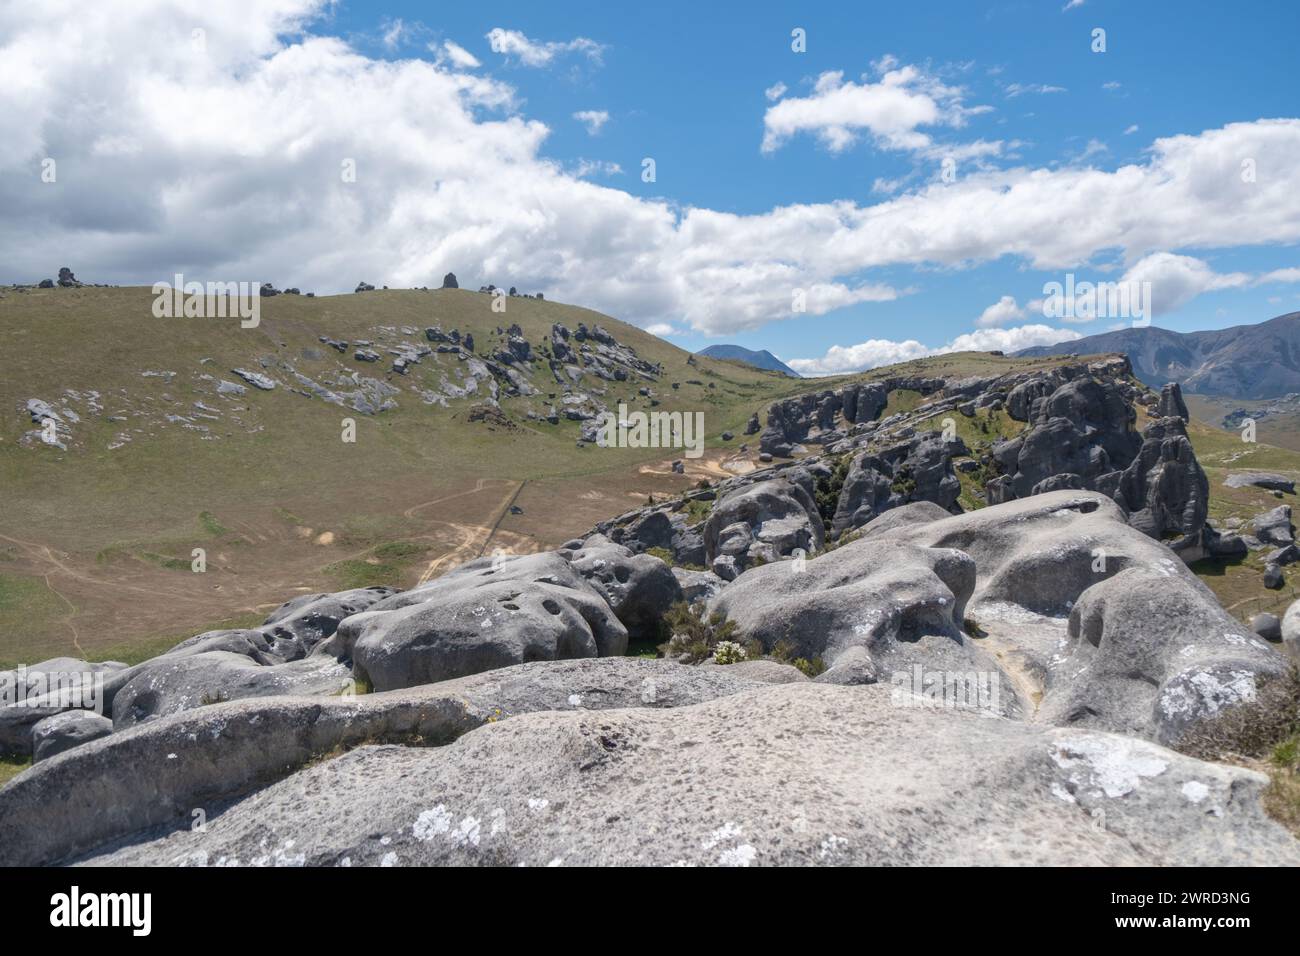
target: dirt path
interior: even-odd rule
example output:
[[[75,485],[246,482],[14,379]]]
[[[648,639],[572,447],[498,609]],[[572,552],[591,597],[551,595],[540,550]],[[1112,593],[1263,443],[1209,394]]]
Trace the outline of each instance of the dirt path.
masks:
[[[451,561],[454,565],[481,556],[509,509],[526,483],[511,481],[507,479],[477,479],[474,489],[446,496],[414,506],[404,512],[405,517],[412,519],[422,510],[452,499],[480,493],[492,485],[502,484],[515,486],[509,496],[505,498],[491,526],[483,526],[429,519],[424,519],[451,529],[459,538],[454,547],[429,563],[419,577],[417,584],[424,584],[435,577],[440,570]],[[476,545],[476,541],[482,535],[482,543]]]

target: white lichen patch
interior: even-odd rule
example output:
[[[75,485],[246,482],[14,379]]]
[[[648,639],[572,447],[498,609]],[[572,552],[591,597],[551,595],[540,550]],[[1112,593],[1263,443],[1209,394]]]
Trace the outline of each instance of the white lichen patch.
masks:
[[[1116,737],[1079,737],[1058,738],[1052,745],[1050,753],[1053,761],[1065,774],[1067,782],[1073,785],[1071,792],[1076,794],[1081,790],[1098,791],[1111,799],[1121,797],[1138,789],[1142,780],[1160,775],[1169,768],[1169,763],[1157,748],[1144,742]]]
[[[1183,677],[1167,684],[1161,695],[1159,704],[1162,714],[1167,718],[1213,717],[1226,707],[1255,700],[1257,690],[1254,675],[1248,671],[1233,671],[1222,677],[1206,671],[1200,671]]]
[[[1208,796],[1210,791],[1208,786],[1198,781],[1193,780],[1185,782],[1181,789],[1182,795],[1190,802],[1194,804],[1199,804]]]

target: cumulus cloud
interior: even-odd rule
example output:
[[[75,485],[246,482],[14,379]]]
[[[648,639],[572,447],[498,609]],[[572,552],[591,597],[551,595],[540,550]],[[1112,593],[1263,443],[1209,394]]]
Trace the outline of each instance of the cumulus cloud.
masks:
[[[1025,310],[1018,305],[1014,297],[1007,295],[1001,297],[999,301],[987,307],[977,319],[975,325],[980,328],[988,328],[999,327],[1024,318]]]
[[[338,38],[309,34],[327,0],[233,0],[219,5],[160,0],[94,4],[51,0],[39,5],[0,5],[0,256],[9,281],[34,281],[67,264],[89,280],[146,285],[180,271],[197,279],[267,281],[328,293],[348,290],[361,280],[398,287],[428,284],[453,269],[470,288],[489,281],[539,290],[644,325],[666,322],[710,335],[730,334],[791,317],[795,289],[806,293],[806,317],[906,294],[878,278],[882,267],[961,267],[1009,256],[1036,270],[1076,268],[1103,253],[1130,267],[1152,253],[1300,242],[1300,119],[1266,119],[1155,140],[1143,161],[1110,171],[1088,168],[979,170],[866,206],[850,200],[793,204],[745,215],[639,197],[585,178],[610,167],[573,165],[545,156],[548,126],[523,114],[515,89],[446,54],[436,60],[370,58]],[[957,100],[902,76],[866,86],[894,85],[901,118],[872,117],[882,136],[926,135],[910,120],[919,96],[955,123]],[[1242,157],[1255,158],[1261,175],[1248,184],[1240,178]],[[57,161],[57,182],[41,182],[42,160]],[[352,183],[339,174],[348,161],[357,171]]]
[[[1121,281],[1128,283],[1150,283],[1151,297],[1150,309],[1152,317],[1170,313],[1205,292],[1245,286],[1251,282],[1251,277],[1244,273],[1217,273],[1204,261],[1193,257],[1165,252],[1161,252],[1144,257],[1125,272]]]
[[[529,67],[547,67],[559,57],[571,53],[583,54],[589,61],[597,64],[601,62],[604,46],[591,39],[580,37],[567,41],[538,41],[528,37],[520,31],[497,27],[492,29],[486,36],[493,52]]]
[[[869,134],[879,147],[896,150],[917,150],[929,147],[933,139],[919,127],[962,126],[969,112],[962,107],[962,89],[948,86],[914,66],[895,66],[893,59],[887,58],[879,64],[883,72],[878,82],[846,82],[842,71],[828,71],[819,76],[810,97],[787,97],[765,111],[762,151],[773,152],[798,133],[811,133],[833,152],[839,152],[854,144],[861,133]]]
[[[778,82],[772,86],[767,88],[764,92],[766,98],[770,101],[775,101],[780,99],[787,91],[786,83]]]
[[[1072,330],[1056,328],[1040,324],[1032,324],[1006,329],[984,329],[960,335],[941,347],[929,347],[916,340],[897,341],[884,339],[874,339],[851,346],[832,346],[822,357],[810,359],[790,359],[785,363],[805,377],[853,373],[924,357],[967,351],[1003,351],[1008,353],[1039,345],[1048,345],[1080,338],[1080,334]]]
[[[573,118],[585,126],[589,135],[595,136],[608,121],[610,117],[608,112],[603,110],[583,110],[572,114]]]

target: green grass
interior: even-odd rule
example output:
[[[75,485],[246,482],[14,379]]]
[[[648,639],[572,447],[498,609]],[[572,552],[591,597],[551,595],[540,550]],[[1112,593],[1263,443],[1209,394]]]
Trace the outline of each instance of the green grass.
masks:
[[[32,762],[30,758],[19,759],[10,757],[0,757],[0,786],[2,786],[31,766]]]
[[[210,511],[203,511],[198,515],[199,524],[206,534],[212,537],[218,537],[227,533],[229,529],[223,526]]]
[[[46,584],[43,578],[7,573],[0,575],[0,637],[5,638],[5,644],[0,646],[0,669],[9,669],[20,664],[31,664],[52,655],[46,654],[36,657],[26,657],[20,653],[19,647],[30,646],[31,641],[47,634],[51,639],[64,628],[60,623],[72,610]]]
[[[179,631],[140,636],[97,648],[91,656],[95,660],[111,660],[133,665],[150,659],[164,653],[183,641],[198,634],[216,630],[253,628],[261,625],[267,617],[267,613],[247,612]]]

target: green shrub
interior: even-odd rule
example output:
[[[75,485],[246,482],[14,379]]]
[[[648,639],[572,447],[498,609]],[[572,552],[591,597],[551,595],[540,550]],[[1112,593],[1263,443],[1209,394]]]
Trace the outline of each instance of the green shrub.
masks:
[[[727,621],[724,615],[714,612],[705,617],[703,605],[689,605],[682,600],[672,605],[664,617],[664,627],[671,636],[659,649],[665,657],[684,658],[686,663],[699,663],[710,658],[719,642],[731,642],[737,627],[735,622]]]

